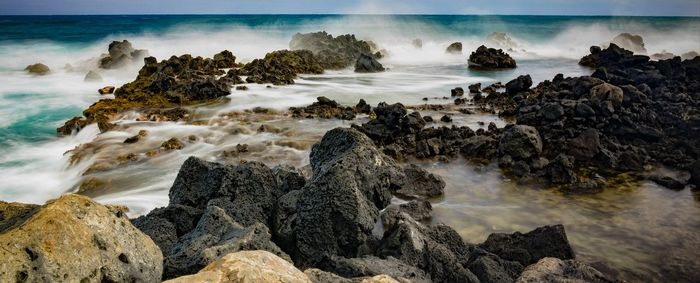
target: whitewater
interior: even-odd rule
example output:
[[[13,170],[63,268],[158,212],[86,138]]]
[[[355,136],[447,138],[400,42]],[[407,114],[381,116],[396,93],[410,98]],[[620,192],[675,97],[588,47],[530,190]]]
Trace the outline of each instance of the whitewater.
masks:
[[[322,95],[349,106],[363,99],[372,105],[382,102],[412,105],[449,103],[450,89],[476,83],[506,82],[522,74],[531,74],[535,84],[561,73],[567,76],[589,75],[592,71],[576,64],[592,45],[605,44],[622,31],[642,35],[649,54],[664,52],[679,54],[700,50],[700,21],[696,18],[479,16],[345,16],[341,15],[285,16],[111,16],[107,22],[100,16],[0,16],[0,200],[39,204],[68,192],[78,192],[81,184],[94,179],[103,183],[103,190],[81,192],[102,203],[126,205],[133,217],[168,204],[168,192],[183,161],[192,155],[215,161],[239,160],[227,154],[243,143],[251,149],[245,158],[271,165],[307,166],[310,147],[328,130],[366,121],[366,115],[353,121],[297,119],[275,116],[262,120],[246,111],[260,106],[282,112],[291,107],[309,105]],[[446,197],[434,201],[435,222],[446,222],[471,242],[482,242],[489,233],[531,230],[545,224],[564,223],[579,256],[591,262],[604,261],[634,281],[649,276],[659,281],[669,271],[656,268],[653,260],[665,255],[674,265],[699,256],[700,237],[692,232],[700,229],[698,197],[687,190],[676,192],[645,182],[591,196],[572,196],[540,187],[518,185],[502,176],[496,166],[478,166],[462,160],[453,163],[421,162],[423,167],[446,178]],[[144,49],[159,60],[182,54],[209,57],[223,50],[231,50],[239,62],[248,62],[271,51],[289,48],[289,41],[296,32],[314,32],[324,30],[334,35],[355,34],[357,38],[372,41],[389,55],[380,61],[389,71],[377,74],[357,74],[350,70],[328,71],[321,75],[303,75],[291,86],[249,85],[249,91],[233,91],[226,102],[193,107],[197,123],[138,121],[136,113],[117,122],[122,128],[101,134],[94,124],[71,136],[57,138],[55,129],[101,98],[96,90],[106,85],[119,86],[134,79],[141,65],[137,63],[118,70],[99,70],[103,82],[84,82],[84,78],[111,41],[127,39],[138,49]],[[144,129],[150,133],[140,146],[144,151],[174,136],[189,142],[182,150],[169,152],[144,161],[92,173],[91,165],[124,154],[122,142]],[[505,47],[519,64],[517,69],[502,71],[475,71],[467,68],[467,54],[483,44],[495,44],[486,39],[491,32],[505,32],[515,43]],[[494,115],[478,114],[455,117],[454,124],[478,129],[492,122],[500,127],[508,123]],[[22,69],[38,61],[51,67],[51,75],[39,77],[29,75]],[[464,54],[447,54],[444,49],[452,42],[463,42]],[[262,124],[275,126],[279,132],[258,132]],[[451,112],[422,111],[436,118]],[[80,151],[81,160],[70,160],[76,149]],[[414,39],[423,41],[420,49],[413,44]],[[678,243],[669,249],[668,242]]]

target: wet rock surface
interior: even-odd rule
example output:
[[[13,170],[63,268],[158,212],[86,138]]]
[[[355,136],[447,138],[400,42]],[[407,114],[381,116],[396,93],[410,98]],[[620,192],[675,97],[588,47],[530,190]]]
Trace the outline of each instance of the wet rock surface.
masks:
[[[371,73],[382,72],[386,70],[372,55],[362,54],[357,60],[355,64],[355,73]]]
[[[23,70],[25,71],[29,74],[40,76],[47,75],[51,72],[49,67],[46,65],[41,63],[37,63],[35,64],[29,65]]]
[[[293,51],[285,50],[270,52],[263,59],[256,59],[244,66],[241,70],[241,74],[247,75],[246,81],[250,83],[271,83],[275,85],[281,85],[294,84],[294,80],[298,74],[319,74],[323,73],[323,67],[313,53],[307,50],[297,50]]]

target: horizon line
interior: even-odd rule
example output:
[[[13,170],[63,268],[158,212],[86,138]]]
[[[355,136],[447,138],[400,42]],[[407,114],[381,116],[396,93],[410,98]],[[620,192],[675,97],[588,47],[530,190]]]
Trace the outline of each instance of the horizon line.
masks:
[[[98,13],[94,14],[0,14],[0,16],[87,16],[265,16],[269,15],[296,16],[522,16],[545,17],[648,17],[671,18],[700,18],[700,16],[683,15],[636,15],[624,14],[616,15],[594,14],[490,14],[486,13],[482,14],[426,14],[404,13],[389,14],[377,13],[299,13],[241,13],[237,14],[229,13],[163,13],[129,14],[101,14]]]

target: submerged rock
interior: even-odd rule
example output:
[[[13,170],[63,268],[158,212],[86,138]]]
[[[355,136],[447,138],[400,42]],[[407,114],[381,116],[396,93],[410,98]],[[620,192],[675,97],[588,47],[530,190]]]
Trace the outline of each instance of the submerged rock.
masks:
[[[134,49],[131,43],[126,40],[122,41],[114,41],[109,44],[108,50],[108,54],[101,58],[99,63],[99,67],[105,69],[113,69],[120,68],[129,64],[136,63],[140,61],[148,55],[148,50],[138,50]]]
[[[462,52],[463,47],[461,42],[455,42],[451,44],[446,48],[446,53],[455,54],[461,54]]]
[[[487,37],[487,43],[492,46],[497,46],[497,47],[509,49],[510,48],[514,48],[518,47],[518,43],[505,33],[503,32],[491,32]]]
[[[43,206],[25,206],[0,202],[0,238],[2,265],[0,269],[0,282],[66,282],[156,282],[161,280],[163,255],[151,239],[142,233],[131,224],[123,211],[115,207],[107,207],[92,201],[86,197],[69,194],[50,201]]]
[[[419,38],[415,38],[417,39],[412,40],[412,44],[415,48],[419,48],[419,49],[423,47],[423,41]]]
[[[386,70],[373,56],[362,54],[357,60],[355,64],[355,73],[367,73],[382,72]]]
[[[36,63],[28,66],[24,69],[27,73],[40,76],[47,75],[51,72],[48,66],[44,64],[40,63]]]
[[[470,68],[485,69],[499,69],[516,68],[516,63],[511,56],[504,52],[500,49],[488,48],[482,45],[476,51],[471,53],[469,57],[468,63]]]
[[[242,251],[228,254],[216,261],[209,264],[196,274],[187,276],[180,277],[164,282],[173,283],[204,282],[216,283],[235,282],[279,282],[312,283],[306,274],[297,269],[289,262],[271,253],[264,251]]]

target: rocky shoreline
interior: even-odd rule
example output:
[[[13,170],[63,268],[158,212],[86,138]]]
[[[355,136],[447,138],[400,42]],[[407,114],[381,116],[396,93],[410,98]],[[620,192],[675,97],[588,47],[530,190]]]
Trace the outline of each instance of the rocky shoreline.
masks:
[[[431,223],[432,207],[429,200],[444,195],[445,180],[407,161],[414,159],[452,160],[461,157],[480,164],[495,163],[519,182],[547,183],[569,193],[599,193],[621,178],[651,180],[670,189],[700,188],[700,57],[654,61],[611,44],[607,48],[593,47],[579,64],[596,69],[591,76],[568,78],[559,75],[534,87],[529,75],[483,88],[478,84],[452,91],[454,105],[409,106],[381,103],[374,108],[362,99],[356,106],[344,106],[323,96],[310,106],[289,109],[292,119],[351,119],[367,114],[368,122],[331,130],[310,148],[310,169],[281,166],[271,168],[260,162],[217,163],[193,157],[184,162],[169,192],[169,204],[132,220],[126,217],[125,208],[98,204],[84,196],[67,194],[42,206],[0,202],[0,255],[3,259],[0,282],[70,281],[91,282],[231,282],[236,280],[298,282],[619,282],[612,272],[577,261],[563,225],[544,226],[531,231],[491,234],[483,244],[472,243],[447,225]],[[355,67],[355,73],[384,71],[376,45],[348,35],[335,37],[322,32],[295,35],[288,50],[275,51],[244,65],[236,62],[234,54],[225,50],[208,59],[183,55],[158,62],[155,57],[145,57],[146,51],[133,49],[127,41],[110,44],[109,55],[101,60],[103,68],[116,68],[144,56],[144,64],[135,80],[114,90],[114,97],[100,100],[57,130],[59,135],[72,135],[94,122],[103,133],[121,126],[114,122],[127,111],[135,111],[146,121],[188,121],[191,106],[225,99],[234,87],[250,83],[281,85],[293,84],[299,74],[319,74],[327,70]],[[516,122],[500,128],[493,124],[475,131],[468,127],[440,126],[433,117],[423,117],[417,109],[452,108],[467,116],[474,111],[493,112]],[[470,67],[482,69],[515,68],[517,63],[505,52],[483,46],[469,56]],[[688,178],[656,174],[653,168],[666,167],[688,172]],[[164,142],[158,150],[180,150],[184,143],[175,138]],[[125,139],[124,144],[137,143],[147,132]],[[446,52],[461,53],[461,44],[454,43]],[[439,122],[449,126],[453,118],[444,115]],[[247,152],[247,145],[237,145],[237,152]],[[392,203],[392,199],[406,200],[403,204]],[[251,112],[271,114],[260,108]],[[72,157],[80,160],[79,149]]]

